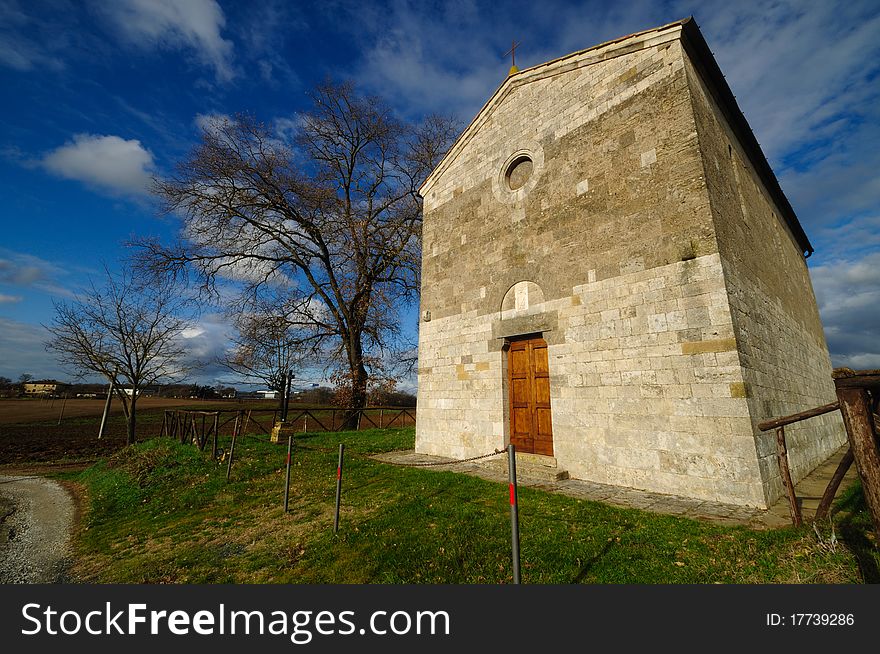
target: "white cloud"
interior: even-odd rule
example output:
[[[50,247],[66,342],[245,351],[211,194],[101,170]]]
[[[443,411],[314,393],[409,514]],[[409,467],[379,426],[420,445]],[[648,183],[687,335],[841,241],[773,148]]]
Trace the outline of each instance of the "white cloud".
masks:
[[[180,336],[182,340],[181,345],[186,349],[186,360],[191,364],[199,364],[191,377],[203,383],[212,384],[222,379],[229,374],[228,370],[219,364],[229,345],[232,329],[223,315],[216,313],[208,313],[201,316],[197,321],[181,332]]]
[[[0,375],[15,379],[22,373],[31,373],[37,378],[53,378],[64,379],[70,377],[44,348],[50,334],[41,326],[0,317],[0,351],[3,355],[0,359]]]
[[[304,124],[304,118],[301,114],[296,114],[291,117],[276,117],[273,121],[273,127],[276,134],[282,143],[289,144],[293,142],[296,136]]]
[[[42,166],[47,170],[63,178],[76,180],[101,189],[115,195],[142,195],[147,193],[155,165],[152,154],[142,146],[139,140],[134,139],[128,140],[112,135],[76,134],[73,140],[46,154],[42,161]]]
[[[840,260],[812,268],[811,273],[828,342],[834,365],[856,368],[880,368],[880,341],[877,337],[877,326],[880,322],[880,253],[875,252],[858,259]]]
[[[4,294],[0,293],[0,304],[7,303],[16,303],[21,301],[23,297],[16,295],[12,295]]]
[[[35,25],[36,21],[25,13],[21,6],[15,0],[0,3],[0,66],[5,66],[18,71],[30,71],[36,68],[47,68],[51,70],[60,70],[64,67],[63,62],[52,53],[51,49],[59,46],[59,41],[63,43],[67,39],[63,37],[53,39],[44,44],[39,43],[39,39],[32,36],[26,36],[26,32],[41,32],[45,27],[43,23]]]
[[[233,52],[233,43],[223,38],[221,33],[225,26],[226,20],[223,10],[215,0],[116,0],[102,5],[102,10],[110,19],[124,41],[141,48],[188,49],[194,51],[201,62],[213,68],[218,81],[230,81],[235,75],[232,64]]]
[[[859,215],[856,219],[846,219],[815,232],[816,239],[821,239],[823,246],[816,257],[816,265],[823,263],[827,260],[850,259],[880,250],[880,214]]]
[[[230,124],[234,122],[233,118],[226,113],[212,112],[204,114],[200,113],[195,116],[194,121],[195,125],[203,132],[211,132],[215,130],[217,126],[221,126],[226,123]]]
[[[0,284],[10,285],[19,289],[36,289],[57,296],[72,297],[73,293],[59,284],[60,279],[67,276],[68,272],[53,263],[36,256],[0,248]],[[6,295],[7,299],[19,297],[14,295]],[[1,301],[16,301],[18,300],[0,300]]]
[[[790,148],[798,148],[807,140],[840,134],[849,122],[837,120],[843,112],[859,112],[867,95],[876,95],[876,88],[861,83],[880,50],[876,35],[880,27],[880,16],[876,11],[876,3],[853,2],[843,5],[812,3],[808,6],[792,0],[781,0],[772,4],[737,5],[736,10],[704,10],[705,22],[698,17],[716,56],[768,156],[774,159]]]
[[[456,114],[468,121],[503,81],[506,73],[499,41],[497,45],[491,35],[478,29],[479,20],[459,18],[453,21],[447,16],[437,16],[417,11],[407,4],[395,4],[388,12],[375,8],[359,16],[358,25],[368,26],[363,61],[356,78],[384,97],[406,96],[409,110]],[[461,30],[464,20],[473,20]]]
[[[193,327],[187,328],[181,331],[181,336],[185,339],[190,339],[198,337],[204,334],[207,331],[202,327],[197,326]]]
[[[299,4],[283,0],[263,0],[259,3],[252,3],[246,12],[241,12],[235,25],[236,35],[240,40],[242,53],[255,65],[262,82],[276,88],[282,84],[287,88],[301,85],[301,80],[289,62],[285,52],[286,47],[289,42],[308,32],[309,26],[303,16],[303,9]]]
[[[61,60],[44,52],[35,44],[16,35],[7,32],[0,34],[0,64],[18,71],[29,71],[39,67],[43,67],[53,70],[60,70],[64,67]]]

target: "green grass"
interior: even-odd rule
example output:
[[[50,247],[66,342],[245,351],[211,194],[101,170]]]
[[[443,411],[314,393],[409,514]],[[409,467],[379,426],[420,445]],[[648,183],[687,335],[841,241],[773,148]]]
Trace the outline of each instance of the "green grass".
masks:
[[[126,583],[180,582],[195,583],[506,583],[511,581],[509,510],[506,485],[456,473],[388,465],[366,457],[370,454],[413,446],[413,429],[305,435],[297,439],[291,475],[290,513],[282,513],[285,447],[252,437],[238,440],[231,482],[225,482],[226,467],[193,447],[159,438],[133,446],[71,478],[86,485],[90,505],[82,525],[74,574],[84,581]],[[869,550],[853,550],[817,537],[811,529],[784,529],[761,532],[612,507],[528,488],[520,488],[522,574],[524,583],[696,583],[859,582],[879,559]],[[340,534],[332,534],[337,443],[347,444]],[[865,530],[856,490],[841,501],[850,502],[852,538]]]

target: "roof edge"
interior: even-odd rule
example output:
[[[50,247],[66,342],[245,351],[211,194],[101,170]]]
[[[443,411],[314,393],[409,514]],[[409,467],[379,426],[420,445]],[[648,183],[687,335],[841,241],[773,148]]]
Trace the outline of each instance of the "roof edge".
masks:
[[[682,43],[694,67],[704,80],[714,97],[732,130],[742,146],[798,243],[805,258],[809,257],[814,250],[789,201],[785,195],[754,134],[739,106],[694,18],[690,17],[682,22]]]

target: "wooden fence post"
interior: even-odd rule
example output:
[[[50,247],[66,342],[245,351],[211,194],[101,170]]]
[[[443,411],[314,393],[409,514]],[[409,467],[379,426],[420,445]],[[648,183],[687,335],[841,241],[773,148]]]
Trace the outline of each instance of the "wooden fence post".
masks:
[[[62,400],[61,409],[57,424],[60,425],[62,421],[64,413],[66,402],[67,397],[67,393],[65,393]]]
[[[243,422],[239,423],[243,413],[240,410],[236,419],[233,431],[229,454],[227,464],[226,480],[229,481],[230,477],[236,439],[238,435],[240,426],[243,427]]]
[[[854,460],[862,483],[864,497],[873,521],[877,545],[880,546],[880,455],[876,441],[871,408],[867,390],[858,386],[845,383],[852,378],[846,377],[840,378],[835,376],[836,390]]]
[[[283,509],[285,515],[288,511],[289,501],[289,496],[290,474],[292,458],[292,448],[293,438],[291,433],[288,438],[288,443],[286,463],[285,485]]]
[[[218,436],[219,429],[218,425],[219,419],[219,413],[215,413],[214,417],[213,430],[212,454],[212,458],[216,459],[217,455],[218,445]]]
[[[793,525],[797,527],[803,525],[803,520],[800,508],[798,504],[794,485],[791,476],[788,461],[786,444],[784,430],[784,426],[781,426],[776,429],[778,463],[782,480],[789,502],[790,513],[792,518]]]

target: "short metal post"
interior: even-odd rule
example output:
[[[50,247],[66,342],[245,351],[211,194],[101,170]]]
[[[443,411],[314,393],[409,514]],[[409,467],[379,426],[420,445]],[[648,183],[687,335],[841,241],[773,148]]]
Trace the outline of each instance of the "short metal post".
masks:
[[[334,534],[338,532],[340,507],[342,471],[344,452],[344,444],[340,443],[339,448],[337,471],[336,498],[335,505]]]
[[[111,403],[112,394],[114,389],[114,379],[111,379],[108,389],[107,397],[99,429],[98,439],[101,439],[103,435]]]
[[[287,514],[289,502],[289,494],[290,474],[292,454],[292,433],[288,438],[288,445],[286,465],[285,491],[284,498],[284,512]]]
[[[507,449],[508,453],[509,483],[509,498],[511,510],[512,550],[513,574],[513,584],[520,584],[520,559],[519,536],[518,507],[516,470],[515,447],[513,444],[509,444]]]

